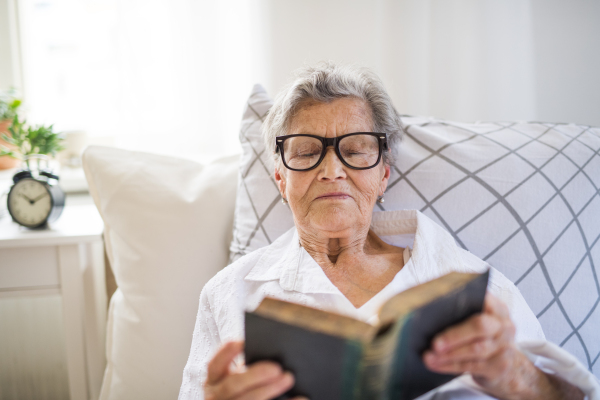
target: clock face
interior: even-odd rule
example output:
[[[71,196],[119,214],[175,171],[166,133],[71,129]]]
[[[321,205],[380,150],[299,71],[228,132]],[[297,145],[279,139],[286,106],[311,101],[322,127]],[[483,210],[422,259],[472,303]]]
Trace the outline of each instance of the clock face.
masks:
[[[45,221],[51,212],[52,202],[50,194],[44,184],[33,179],[24,179],[17,182],[12,189],[8,198],[8,204],[9,210],[14,219],[19,223],[26,226],[33,227],[40,225]]]

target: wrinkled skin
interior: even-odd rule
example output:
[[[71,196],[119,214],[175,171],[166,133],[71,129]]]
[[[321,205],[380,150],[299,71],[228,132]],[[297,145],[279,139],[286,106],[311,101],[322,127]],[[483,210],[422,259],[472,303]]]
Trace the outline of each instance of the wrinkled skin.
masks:
[[[301,245],[321,267],[329,279],[356,308],[360,307],[386,286],[403,266],[402,249],[385,243],[369,229],[374,205],[378,197],[384,194],[390,175],[390,167],[381,162],[373,168],[365,170],[355,170],[345,166],[336,155],[334,148],[330,146],[323,160],[315,169],[300,172],[288,170],[280,163],[275,171],[275,178],[282,196],[287,199],[293,215]],[[351,98],[342,98],[329,103],[308,103],[297,112],[290,125],[289,134],[309,133],[326,137],[334,137],[356,132],[369,132],[373,130],[370,109],[363,101]]]
[[[320,266],[331,281],[356,308],[360,307],[386,286],[403,266],[402,249],[387,244],[369,230],[372,212],[376,199],[384,193],[390,176],[390,168],[382,163],[371,169],[358,171],[346,167],[337,157],[333,148],[329,148],[323,162],[315,169],[302,172],[287,170],[280,162],[273,174],[281,194],[289,202],[301,244]],[[486,392],[499,399],[584,399],[581,391],[561,380],[546,374],[537,368],[517,349],[514,341],[515,329],[506,306],[498,299],[488,293],[482,313],[435,336],[430,349],[423,355],[425,364],[434,371],[457,374],[468,372]],[[231,367],[234,358],[243,351],[243,342],[229,342],[222,347],[209,364],[207,380],[204,387],[206,400],[231,399],[257,400],[274,398],[293,387],[294,377],[275,363],[261,362],[233,371]],[[288,134],[305,133],[333,137],[355,132],[372,131],[371,111],[365,103],[357,99],[343,98],[327,103],[307,103],[294,115]]]
[[[283,371],[278,364],[271,362],[258,362],[247,368],[241,368],[237,371],[232,371],[231,365],[235,357],[243,351],[243,342],[229,342],[223,345],[208,365],[208,375],[204,387],[205,400],[229,399],[244,400],[266,400],[274,398],[284,393],[293,387],[294,379],[291,373]],[[300,400],[303,398],[297,398],[293,400]]]
[[[462,323],[449,328],[435,337],[429,350],[424,353],[423,360],[428,368],[437,372],[455,374],[470,373],[474,379],[486,392],[499,399],[584,399],[583,392],[558,378],[543,373],[522,353],[517,349],[514,341],[515,327],[510,317],[508,309],[504,303],[487,292],[483,312]]]

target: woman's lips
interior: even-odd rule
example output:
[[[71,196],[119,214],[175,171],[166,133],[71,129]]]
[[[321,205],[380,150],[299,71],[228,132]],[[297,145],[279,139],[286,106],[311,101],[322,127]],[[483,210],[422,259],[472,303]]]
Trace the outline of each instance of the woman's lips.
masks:
[[[343,199],[350,198],[351,196],[345,193],[341,192],[334,192],[330,193],[324,194],[316,198],[319,199]]]

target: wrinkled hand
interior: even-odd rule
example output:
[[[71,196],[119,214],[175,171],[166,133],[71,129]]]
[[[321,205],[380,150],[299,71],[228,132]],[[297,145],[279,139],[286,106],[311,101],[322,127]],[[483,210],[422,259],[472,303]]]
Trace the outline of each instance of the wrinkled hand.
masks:
[[[232,371],[230,367],[235,357],[243,351],[244,342],[229,342],[224,344],[209,363],[207,379],[204,385],[205,400],[229,399],[244,400],[266,400],[274,398],[284,393],[293,387],[294,379],[291,373],[283,371],[279,364],[263,361],[255,363],[241,371]]]
[[[470,373],[478,384],[485,390],[496,397],[505,399],[526,398],[531,389],[539,382],[541,371],[536,368],[527,357],[516,348],[514,340],[515,334],[515,326],[510,318],[509,311],[504,303],[489,293],[486,294],[483,312],[468,319],[464,322],[449,328],[436,336],[432,342],[431,349],[425,352],[423,358],[427,367],[435,372],[454,374]]]

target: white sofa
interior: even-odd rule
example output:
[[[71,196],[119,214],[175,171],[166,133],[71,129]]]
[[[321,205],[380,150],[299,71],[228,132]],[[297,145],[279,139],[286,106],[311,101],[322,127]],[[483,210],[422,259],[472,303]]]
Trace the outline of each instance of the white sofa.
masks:
[[[494,265],[516,283],[542,324],[548,338],[568,350],[600,377],[600,284],[600,129],[568,124],[506,122],[468,124],[406,116],[406,135],[386,198],[385,209],[418,208],[445,226],[462,246]],[[89,147],[84,154],[84,167],[92,195],[105,223],[105,240],[108,256],[119,288],[111,299],[107,332],[107,365],[100,399],[176,399],[190,346],[200,292],[205,282],[230,261],[268,243],[291,226],[291,213],[281,204],[270,175],[269,157],[260,138],[261,121],[272,102],[260,86],[254,87],[242,123],[240,137],[245,153],[203,165],[180,159],[102,147]]]

